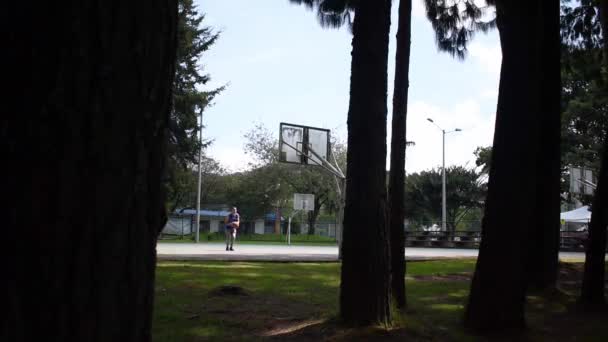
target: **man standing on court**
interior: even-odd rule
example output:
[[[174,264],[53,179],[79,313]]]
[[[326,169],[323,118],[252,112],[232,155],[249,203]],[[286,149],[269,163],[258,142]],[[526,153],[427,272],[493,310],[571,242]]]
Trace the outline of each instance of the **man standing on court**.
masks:
[[[237,207],[232,207],[230,214],[225,217],[225,223],[226,245],[226,251],[234,251],[233,246],[234,241],[240,224],[240,216],[237,212]]]

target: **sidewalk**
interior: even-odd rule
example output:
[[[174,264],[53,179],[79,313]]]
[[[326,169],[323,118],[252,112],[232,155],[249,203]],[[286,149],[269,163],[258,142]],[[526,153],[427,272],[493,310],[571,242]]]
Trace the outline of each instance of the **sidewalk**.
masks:
[[[301,246],[250,244],[243,245],[235,244],[234,251],[226,251],[224,243],[157,243],[157,252],[158,260],[204,260],[227,261],[273,261],[294,262],[298,261],[307,262],[338,262],[338,246]],[[478,249],[432,248],[406,248],[406,260],[424,260],[450,258],[475,258],[478,254]],[[574,252],[560,252],[560,259],[571,261],[584,261],[584,253]]]
[[[234,245],[235,251],[226,251],[224,243],[203,243],[197,244],[193,243],[189,244],[181,243],[158,243],[157,248],[158,260],[206,260],[229,261],[338,261],[338,248],[334,246],[298,246],[276,245],[239,245],[238,243]]]

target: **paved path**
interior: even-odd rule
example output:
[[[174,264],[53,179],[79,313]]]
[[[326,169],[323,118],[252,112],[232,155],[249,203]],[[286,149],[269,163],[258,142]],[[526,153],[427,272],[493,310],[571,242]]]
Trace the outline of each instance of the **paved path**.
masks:
[[[235,251],[225,251],[224,243],[157,243],[157,249],[158,259],[163,260],[216,260],[249,261],[253,260],[262,261],[338,261],[338,248],[334,246],[298,246],[276,245],[235,245]],[[446,258],[477,257],[478,250],[474,249],[430,248],[406,248],[406,260],[422,260]],[[560,258],[571,260],[584,260],[584,253],[570,252],[560,252]]]

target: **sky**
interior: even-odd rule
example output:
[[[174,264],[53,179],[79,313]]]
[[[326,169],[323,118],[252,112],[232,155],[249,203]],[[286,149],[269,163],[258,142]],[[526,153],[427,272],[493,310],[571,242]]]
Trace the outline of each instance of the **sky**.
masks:
[[[219,161],[230,173],[247,169],[250,158],[243,150],[245,133],[260,123],[272,131],[278,139],[279,123],[286,122],[330,129],[332,134],[345,142],[347,135],[347,116],[349,97],[351,34],[347,29],[324,29],[318,24],[315,13],[284,0],[195,0],[198,10],[206,15],[203,24],[221,32],[220,38],[201,58],[203,72],[210,74],[212,80],[205,87],[209,89],[223,85],[228,86],[204,113],[204,138],[215,140],[205,153]],[[413,0],[412,38],[407,133],[407,140],[416,143],[406,151],[406,171],[410,173],[440,167],[442,162],[442,132],[426,119],[431,118],[447,132],[459,127],[463,131],[447,134],[445,146],[446,166],[457,165],[475,166],[474,150],[478,146],[488,146],[492,144],[501,58],[498,31],[477,34],[470,44],[466,60],[461,61],[437,50],[431,25],[424,15],[423,0]],[[395,39],[398,1],[393,1],[388,80],[387,161],[390,155],[391,108],[394,71]]]

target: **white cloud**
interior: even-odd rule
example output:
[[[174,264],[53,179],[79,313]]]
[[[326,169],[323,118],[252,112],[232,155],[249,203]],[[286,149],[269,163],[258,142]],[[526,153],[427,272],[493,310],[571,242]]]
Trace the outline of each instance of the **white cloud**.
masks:
[[[426,12],[425,7],[422,0],[414,0],[412,4],[412,17],[417,18],[425,18],[426,16]]]
[[[253,161],[250,155],[245,154],[242,147],[226,146],[216,146],[214,143],[207,151],[210,157],[211,157],[218,161],[222,167],[226,169],[230,173],[242,171],[248,168],[248,164]]]
[[[247,65],[252,64],[265,63],[269,63],[279,61],[288,55],[288,51],[282,48],[273,47],[275,48],[270,48],[257,51],[252,54],[248,56],[243,56],[238,63]]]
[[[446,133],[445,147],[446,151],[446,166],[455,165],[467,165],[473,168],[475,159],[473,152],[476,147],[491,145],[493,137],[495,114],[482,112],[480,104],[474,100],[467,100],[448,108],[443,108],[419,101],[411,104],[408,109],[408,141],[414,141],[416,145],[408,148],[407,152],[406,169],[408,173],[415,172],[441,166],[442,162],[442,131],[426,119],[431,117],[435,123],[447,131],[452,131],[457,128],[461,128],[461,132]]]
[[[468,48],[469,54],[474,58],[480,63],[483,69],[487,72],[497,77],[498,77],[500,73],[502,57],[501,50],[500,46],[498,44],[490,45],[490,46],[481,44],[474,41]]]
[[[495,102],[497,102],[498,94],[498,89],[488,89],[481,92],[480,97],[485,99],[492,100]]]

